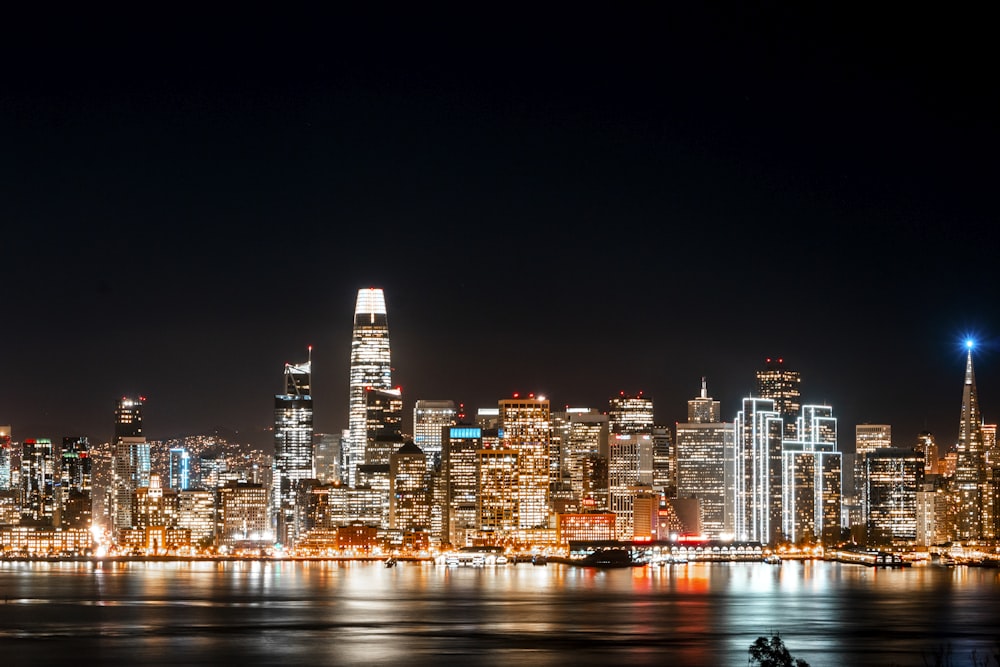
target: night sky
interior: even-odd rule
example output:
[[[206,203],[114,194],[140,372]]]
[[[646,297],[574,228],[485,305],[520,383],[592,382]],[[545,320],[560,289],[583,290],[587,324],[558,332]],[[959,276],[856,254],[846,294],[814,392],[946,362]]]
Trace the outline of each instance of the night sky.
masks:
[[[315,428],[329,433],[346,427],[351,329],[357,289],[374,285],[386,291],[394,370],[409,415],[416,399],[453,399],[474,412],[516,392],[543,394],[555,405],[605,408],[612,394],[645,392],[662,424],[682,420],[703,376],[730,421],[768,355],[802,373],[803,401],[833,405],[843,450],[852,451],[855,423],[890,423],[901,446],[927,428],[946,446],[957,438],[967,333],[977,336],[976,371],[985,419],[1000,420],[1000,313],[997,308],[998,54],[984,15],[861,11],[832,4],[802,10],[767,4],[735,10],[653,10],[644,5],[593,14],[498,10],[496,14],[445,12],[194,16],[38,17],[0,46],[0,218],[3,222],[0,354],[0,424],[11,424],[15,439],[85,435],[100,443],[111,437],[114,401],[123,394],[144,394],[146,435],[153,439],[215,431],[266,446],[284,362],[302,362],[312,344]]]

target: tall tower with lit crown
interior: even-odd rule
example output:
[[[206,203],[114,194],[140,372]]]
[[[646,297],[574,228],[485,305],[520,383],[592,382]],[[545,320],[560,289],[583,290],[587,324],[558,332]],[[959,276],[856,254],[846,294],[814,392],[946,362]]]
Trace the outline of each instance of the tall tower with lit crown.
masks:
[[[350,363],[349,416],[348,441],[344,458],[345,473],[343,477],[351,488],[355,486],[357,477],[357,466],[364,463],[367,438],[367,412],[366,389],[391,389],[391,364],[389,335],[387,323],[387,312],[383,290],[379,288],[365,288],[358,291],[355,311]]]
[[[955,473],[953,479],[952,499],[955,523],[955,540],[966,542],[979,541],[983,536],[983,514],[986,509],[983,500],[986,483],[985,452],[981,417],[972,360],[973,341],[968,341],[965,377],[964,381]]]

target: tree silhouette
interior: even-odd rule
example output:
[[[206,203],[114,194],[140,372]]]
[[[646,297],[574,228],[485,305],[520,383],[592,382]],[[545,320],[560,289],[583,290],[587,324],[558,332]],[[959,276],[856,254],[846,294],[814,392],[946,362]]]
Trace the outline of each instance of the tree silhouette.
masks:
[[[769,637],[759,636],[749,648],[750,657],[748,664],[763,667],[809,667],[808,662],[800,658],[793,658],[777,632]]]

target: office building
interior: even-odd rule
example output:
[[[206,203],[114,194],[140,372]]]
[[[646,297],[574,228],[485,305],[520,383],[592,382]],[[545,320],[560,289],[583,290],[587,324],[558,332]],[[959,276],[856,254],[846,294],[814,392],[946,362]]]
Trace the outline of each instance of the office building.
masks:
[[[853,477],[853,485],[859,506],[860,520],[863,526],[867,524],[868,501],[867,494],[867,481],[864,476],[867,469],[864,457],[876,450],[892,447],[892,441],[891,424],[873,424],[865,423],[856,425],[855,430],[855,449]]]
[[[341,483],[340,475],[342,466],[343,446],[347,439],[345,432],[338,433],[324,433],[320,434],[314,433],[314,465],[316,477],[322,483]]]
[[[455,402],[451,400],[432,400],[422,399],[416,401],[413,412],[413,443],[425,453],[429,470],[433,469],[441,461],[442,453],[442,437],[445,432],[444,428],[456,425],[457,413]]]
[[[403,401],[400,388],[379,389],[373,388],[365,388],[366,421],[366,438],[364,454],[364,465],[389,465],[389,456],[406,442],[402,432]]]
[[[303,526],[296,520],[299,485],[304,480],[316,478],[313,466],[313,400],[311,390],[311,346],[308,360],[302,364],[284,364],[284,393],[274,395],[274,454],[272,464],[272,497],[273,531],[277,542],[286,545],[293,545]]]
[[[867,523],[867,539],[869,546],[889,546],[905,548],[914,546],[917,542],[918,524],[918,494],[924,490],[924,462],[922,453],[906,448],[878,448],[865,456],[865,477],[868,488],[869,507]]]
[[[91,529],[93,517],[93,459],[88,437],[64,437],[60,451],[56,509],[57,517],[54,523],[63,528],[72,528]]]
[[[357,475],[356,466],[365,463],[365,450],[368,435],[366,389],[391,389],[391,358],[386,306],[383,290],[378,288],[359,289],[356,302],[350,360],[349,387],[349,433],[342,477],[351,487],[356,485]]]
[[[584,488],[584,474],[585,460],[591,456],[607,456],[609,431],[608,416],[593,409],[580,408],[567,410],[560,449],[562,473],[568,478],[571,495],[575,498],[578,512],[582,507],[582,502],[586,495]]]
[[[920,452],[924,455],[925,465],[925,475],[937,475],[939,454],[935,436],[929,431],[924,430],[918,434],[916,443],[914,449]]]
[[[15,486],[12,478],[13,452],[12,448],[11,429],[10,425],[0,425],[0,491],[5,491],[14,490]]]
[[[609,435],[608,478],[608,498],[609,508],[616,516],[616,540],[632,540],[635,532],[634,513],[634,504],[637,494],[652,493],[651,470],[648,480],[642,471],[642,450],[647,449],[651,450],[651,433],[638,433],[622,434]]]
[[[177,507],[176,524],[178,528],[189,530],[190,541],[193,546],[202,549],[211,547],[214,543],[216,524],[216,501],[214,491],[206,489],[189,489],[177,491]]]
[[[487,544],[499,545],[511,542],[522,523],[519,516],[520,502],[519,476],[521,467],[519,461],[520,451],[513,449],[482,449],[477,451],[478,486],[477,491],[477,515],[478,533],[476,538]]]
[[[530,396],[524,398],[518,397],[501,400],[498,405],[503,449],[517,452],[518,476],[518,519],[520,528],[530,529],[547,527],[549,518],[549,464],[550,408],[547,398]]]
[[[22,442],[21,469],[21,524],[36,527],[52,527],[56,513],[57,502],[55,494],[56,488],[56,466],[53,445],[50,439],[42,438],[30,438]]]
[[[772,399],[749,397],[742,400],[742,407],[734,421],[735,449],[733,459],[733,522],[735,538],[740,541],[757,541],[763,544],[774,544],[782,540],[782,436],[785,424]]]
[[[150,446],[143,433],[142,408],[146,398],[124,396],[115,403],[115,437],[112,443],[112,486],[110,519],[112,528],[118,530],[135,527],[134,502],[135,494],[138,489],[149,486],[151,469]]]
[[[688,422],[676,424],[676,499],[697,499],[698,507],[698,522],[688,522],[698,526],[707,539],[720,539],[733,534],[732,512],[727,512],[727,501],[732,491],[733,454],[735,442],[734,424],[720,421],[720,402],[708,396],[706,383],[703,377],[700,396],[688,402]]]
[[[270,521],[269,502],[270,491],[261,484],[237,482],[228,482],[218,489],[218,543],[230,550],[248,550],[252,553],[259,553],[260,549],[271,547],[275,543]]]
[[[757,371],[756,375],[757,383],[757,397],[774,400],[774,409],[782,418],[784,431],[783,438],[792,440],[796,439],[795,427],[800,410],[800,392],[801,378],[799,372],[790,370],[784,366],[784,358],[767,358],[765,369]]]
[[[677,464],[676,449],[671,426],[663,424],[654,424],[652,431],[652,487],[666,498],[676,497],[677,485]]]
[[[168,453],[168,487],[175,490],[186,490],[191,488],[191,458],[188,450],[182,447],[172,447]]]
[[[443,435],[441,472],[443,477],[444,493],[442,508],[442,542],[458,547],[470,544],[469,536],[477,530],[478,451],[482,449],[482,429],[476,426],[460,425],[442,427]]]
[[[819,542],[834,544],[840,541],[842,522],[842,455],[837,446],[837,421],[830,406],[803,405],[796,429],[798,440],[785,440],[782,445],[783,532],[785,539],[795,543],[806,542]]]
[[[961,416],[956,451],[955,473],[951,481],[951,493],[954,521],[954,539],[962,543],[977,542],[984,539],[984,533],[991,532],[989,526],[992,509],[983,500],[990,495],[987,490],[986,463],[986,453],[978,395],[975,380],[972,358],[972,347],[971,342],[968,347],[962,398]]]
[[[610,434],[616,434],[651,433],[654,424],[653,405],[652,399],[644,396],[642,392],[632,395],[622,392],[617,396],[609,399],[608,420]]]
[[[423,451],[412,442],[407,442],[391,454],[389,460],[389,527],[402,533],[419,532],[428,532],[430,528],[430,508],[431,490],[429,486],[430,474],[427,469],[426,456]]]

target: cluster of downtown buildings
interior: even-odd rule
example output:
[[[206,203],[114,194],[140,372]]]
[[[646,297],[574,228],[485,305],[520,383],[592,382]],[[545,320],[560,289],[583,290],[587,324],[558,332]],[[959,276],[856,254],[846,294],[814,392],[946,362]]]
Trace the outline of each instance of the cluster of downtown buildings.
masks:
[[[757,373],[757,394],[743,399],[734,418],[726,421],[702,378],[700,395],[688,401],[687,421],[665,426],[654,422],[652,400],[640,394],[612,396],[605,407],[552,409],[546,397],[515,395],[469,417],[453,400],[415,400],[411,435],[403,432],[403,393],[391,383],[389,331],[383,290],[369,287],[358,291],[350,363],[349,427],[339,434],[314,433],[310,362],[284,365],[283,392],[274,396],[274,454],[251,453],[217,439],[194,438],[168,443],[147,441],[142,432],[142,397],[124,397],[116,402],[114,440],[95,447],[84,437],[65,437],[58,449],[50,439],[12,440],[10,427],[0,427],[0,545],[6,554],[82,554],[108,549],[113,553],[167,554],[284,552],[303,556],[387,552],[421,553],[468,546],[563,550],[574,541],[839,544],[849,542],[911,550],[949,542],[995,545],[1000,521],[1000,456],[996,456],[996,426],[982,422],[969,348],[957,444],[940,456],[932,433],[920,433],[907,447],[894,445],[889,424],[857,424],[853,457],[839,451],[837,421],[831,406],[801,403],[799,374],[772,358]]]

